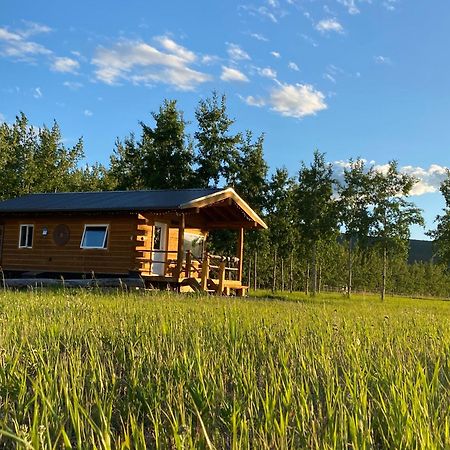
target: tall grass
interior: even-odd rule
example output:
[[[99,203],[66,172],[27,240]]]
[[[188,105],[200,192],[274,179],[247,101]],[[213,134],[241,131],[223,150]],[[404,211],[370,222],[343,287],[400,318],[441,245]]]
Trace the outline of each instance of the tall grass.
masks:
[[[443,448],[450,447],[450,302],[389,299],[383,303],[374,298],[346,300],[337,296],[312,300],[297,296],[297,302],[174,296],[165,293],[149,296],[129,294],[107,295],[82,291],[36,292],[29,293],[0,292],[0,448],[72,448],[116,449],[173,448],[235,449],[340,448]]]

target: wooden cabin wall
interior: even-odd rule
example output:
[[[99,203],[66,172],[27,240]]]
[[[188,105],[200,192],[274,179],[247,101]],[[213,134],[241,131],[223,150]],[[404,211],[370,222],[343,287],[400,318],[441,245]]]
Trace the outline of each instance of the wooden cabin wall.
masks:
[[[27,216],[0,219],[4,226],[4,235],[1,262],[2,270],[8,271],[53,272],[113,274],[127,274],[131,271],[138,270],[136,259],[137,215],[133,214],[115,215],[97,215],[43,216],[39,217]],[[85,224],[109,224],[107,249],[82,249],[80,246]],[[20,224],[34,224],[33,248],[19,248],[19,240]],[[66,224],[70,231],[69,241],[63,246],[57,246],[53,239],[53,231],[58,224]],[[42,231],[44,227],[48,229],[48,236],[43,236]]]

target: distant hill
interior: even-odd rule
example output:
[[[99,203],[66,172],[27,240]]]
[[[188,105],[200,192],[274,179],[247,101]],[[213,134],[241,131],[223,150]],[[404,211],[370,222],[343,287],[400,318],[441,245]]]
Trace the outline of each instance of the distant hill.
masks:
[[[408,263],[413,264],[411,263],[418,262],[430,262],[433,257],[433,243],[430,241],[421,240],[417,240],[411,239],[409,242],[409,250]]]

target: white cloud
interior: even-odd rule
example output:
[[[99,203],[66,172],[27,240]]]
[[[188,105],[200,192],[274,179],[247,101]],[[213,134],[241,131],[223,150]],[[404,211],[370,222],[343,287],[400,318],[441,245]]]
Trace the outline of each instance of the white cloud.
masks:
[[[275,51],[271,51],[270,53],[273,57],[277,58],[277,59],[281,57],[281,54],[279,52]]]
[[[36,87],[33,92],[33,97],[37,99],[42,98],[43,95],[40,87]]]
[[[414,166],[408,165],[399,167],[399,172],[414,176],[418,181],[414,186],[411,192],[411,195],[420,196],[425,194],[438,192],[441,183],[447,176],[447,167],[436,164],[431,164],[427,169],[419,166]],[[350,162],[343,160],[333,162],[334,174],[335,178],[339,181],[343,181],[343,177],[344,169],[350,167]],[[390,164],[376,164],[375,161],[369,161],[368,166],[373,166],[374,170],[383,173],[387,173]],[[368,163],[365,159],[364,163]]]
[[[319,112],[327,108],[325,101],[325,96],[322,92],[315,90],[313,86],[302,84],[289,85],[291,84],[281,84],[273,89],[270,96],[269,102],[273,110],[284,116],[299,118],[299,119],[309,115],[315,115]]]
[[[384,64],[388,65],[392,64],[391,60],[389,57],[378,55],[380,56],[375,56],[374,59],[375,63],[380,64]]]
[[[0,28],[0,55],[24,60],[25,59],[29,59],[38,55],[50,55],[52,52],[43,46],[35,42],[24,39],[22,35],[17,32],[11,32],[5,28]]]
[[[79,82],[73,81],[66,81],[62,84],[66,87],[72,90],[77,90],[84,86],[83,85],[83,84]]]
[[[166,36],[160,36],[156,38],[163,48],[167,50],[172,54],[177,56],[181,59],[189,63],[196,61],[197,57],[195,53],[181,46],[171,39]]]
[[[83,114],[87,117],[91,117],[93,116],[93,112],[91,110],[87,109],[86,108],[83,112]]]
[[[257,68],[258,73],[260,76],[272,79],[275,79],[277,76],[277,72],[273,69],[269,67],[265,67],[267,68]]]
[[[262,34],[256,33],[251,33],[250,36],[257,40],[265,42],[268,42],[268,39],[264,36]]]
[[[33,35],[49,33],[53,31],[49,26],[29,21],[24,21],[26,28],[22,30],[19,32],[22,37],[26,38]]]
[[[239,45],[232,43],[227,43],[227,52],[231,60],[249,60],[251,59],[248,53],[243,50]]]
[[[298,66],[295,62],[289,62],[288,64],[288,68],[295,71],[300,71],[299,67]]]
[[[301,34],[301,37],[308,43],[314,47],[318,47],[318,43],[312,38],[309,36],[305,34]]]
[[[263,98],[259,97],[255,97],[250,95],[251,96],[244,97],[240,96],[241,99],[248,105],[257,107],[261,107],[265,105],[267,103],[266,102]]]
[[[221,77],[220,75],[221,80],[229,82],[235,81],[242,82],[248,82],[249,80],[247,76],[243,73],[237,69],[224,66],[222,66],[222,72]]]
[[[395,6],[397,2],[397,0],[385,0],[382,4],[385,9],[389,11],[393,11],[395,10]]]
[[[329,81],[330,81],[335,84],[336,83],[336,79],[330,74],[329,73],[325,73],[323,76],[323,78],[328,80]]]
[[[198,85],[211,79],[210,75],[191,68],[189,64],[197,60],[197,56],[192,52],[169,39],[165,40],[158,38],[160,43],[166,51],[162,51],[142,41],[121,40],[111,48],[98,47],[92,63],[97,67],[95,73],[98,80],[111,85],[124,81],[128,81],[137,84],[151,85],[155,83],[162,83],[170,85],[180,90],[192,90]]]
[[[419,180],[417,184],[415,184],[410,194],[419,196],[428,193],[438,192],[441,183],[446,177],[446,167],[435,164],[431,164],[428,168],[409,166],[404,166],[400,168],[400,172],[406,173],[413,176]]]
[[[336,18],[332,18],[328,19],[323,19],[316,24],[315,28],[322,33],[336,32],[337,33],[343,33],[344,30],[342,26],[338,21]]]
[[[51,66],[51,67],[53,71],[65,73],[74,73],[80,67],[79,62],[71,58],[67,57],[55,57]]]
[[[349,14],[354,15],[361,13],[357,5],[357,0],[338,0],[338,2],[347,8]]]

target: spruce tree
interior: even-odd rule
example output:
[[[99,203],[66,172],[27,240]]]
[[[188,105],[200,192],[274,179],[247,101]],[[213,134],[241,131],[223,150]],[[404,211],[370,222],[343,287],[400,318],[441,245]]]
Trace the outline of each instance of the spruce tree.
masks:
[[[211,97],[200,101],[195,112],[198,128],[194,135],[196,142],[197,152],[196,161],[197,165],[196,174],[196,183],[199,187],[218,186],[222,177],[227,182],[233,180],[238,158],[237,144],[242,140],[240,134],[233,134],[230,130],[235,121],[227,116],[226,99],[225,95],[220,96],[214,91]]]

